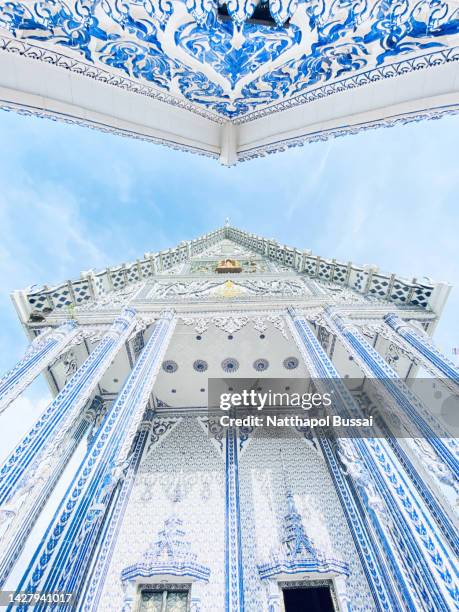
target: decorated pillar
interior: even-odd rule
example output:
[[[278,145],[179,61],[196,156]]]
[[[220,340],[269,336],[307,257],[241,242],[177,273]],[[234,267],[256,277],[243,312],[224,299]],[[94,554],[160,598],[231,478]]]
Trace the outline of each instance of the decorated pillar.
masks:
[[[387,314],[384,318],[387,325],[391,328],[413,349],[415,353],[426,366],[427,369],[436,373],[439,378],[446,379],[445,382],[454,392],[459,392],[459,369],[440,352],[430,341],[426,335],[422,335],[414,330],[412,326],[402,320],[395,314]]]
[[[240,513],[239,480],[238,431],[232,427],[226,430],[226,506],[225,529],[226,567],[225,577],[226,583],[225,612],[244,612],[244,591]]]
[[[2,552],[0,560],[0,585],[4,585],[14,565],[21,553],[29,535],[39,516],[46,502],[54,490],[60,476],[66,467],[91,426],[90,414],[83,410],[83,414],[66,440],[55,459],[52,470],[48,470],[46,465],[35,478],[25,480],[23,488],[15,495],[13,499],[3,505],[0,509],[0,548]]]
[[[413,610],[422,609],[451,610],[459,604],[459,578],[454,555],[435,527],[435,522],[422,498],[410,486],[408,477],[388,443],[382,438],[362,438],[354,429],[350,428],[350,438],[336,439],[339,458],[359,494],[359,498],[371,520],[373,529],[384,552],[384,558],[391,571],[391,575],[385,578],[386,584],[395,583],[402,603],[400,608]],[[334,413],[347,418],[362,417],[361,411],[331,361],[322,348],[304,317],[298,315],[289,307],[289,325],[318,391],[332,393]]]
[[[449,436],[440,426],[438,422],[433,416],[428,414],[425,407],[419,399],[399,377],[376,350],[363,338],[356,326],[347,321],[343,321],[340,316],[327,308],[324,313],[324,317],[367,376],[378,379],[378,387],[391,404],[400,409],[399,414],[404,417],[407,429],[414,437],[423,437],[432,448],[436,456],[436,459],[427,453],[423,454],[424,460],[428,462],[432,472],[436,477],[440,486],[446,484],[458,491],[459,460],[457,443],[452,440],[448,440]]]
[[[50,404],[29,432],[12,452],[0,470],[0,542],[3,553],[0,557],[0,585],[6,579],[8,571],[24,545],[24,538],[17,538],[19,533],[24,533],[25,525],[30,531],[30,521],[35,512],[31,512],[31,508],[41,507],[46,500],[43,496],[49,480],[56,481],[60,474],[54,471],[62,469],[59,460],[68,445],[67,442],[79,421],[83,407],[92,395],[101,378],[134,329],[136,316],[134,309],[126,309],[115,321],[91,354]]]
[[[118,535],[119,535],[130,496],[148,439],[154,414],[153,410],[147,409],[135,439],[126,474],[122,480],[110,505],[110,511],[104,518],[103,532],[100,537],[100,542],[79,604],[79,611],[84,612],[90,612],[98,609],[104,585],[104,580],[111,562]],[[131,604],[135,605],[134,598]]]
[[[59,506],[22,579],[18,589],[33,593],[39,591],[72,593],[74,598],[78,598],[81,592],[85,575],[92,558],[100,529],[114,490],[123,478],[128,467],[134,438],[137,432],[151,394],[155,380],[176,323],[173,312],[164,312],[153,328],[152,334],[116,400],[104,420]],[[69,610],[75,607],[75,600],[58,605],[60,610]],[[36,612],[51,608],[47,602],[33,605]],[[16,610],[26,611],[30,605],[25,603],[18,606]]]
[[[23,357],[10,371],[6,373],[0,381],[0,413],[4,411],[9,404],[39,375],[43,369],[53,361],[74,338],[78,333],[77,324],[73,321],[68,321],[56,329],[45,332],[33,340]]]
[[[377,392],[381,392],[391,412],[395,411],[402,420],[409,438],[407,444],[419,457],[424,467],[434,479],[436,485],[448,500],[452,493],[457,500],[459,491],[459,467],[457,442],[449,438],[435,418],[427,413],[426,409],[420,400],[374,348],[365,339],[354,324],[344,320],[329,308],[324,310],[324,320],[330,327],[348,350],[365,375],[378,380]],[[403,464],[412,482],[429,507],[440,529],[452,547],[458,553],[457,533],[449,517],[430,490],[405,452],[397,439],[390,435],[390,431],[385,424],[384,428],[388,435],[388,441]]]

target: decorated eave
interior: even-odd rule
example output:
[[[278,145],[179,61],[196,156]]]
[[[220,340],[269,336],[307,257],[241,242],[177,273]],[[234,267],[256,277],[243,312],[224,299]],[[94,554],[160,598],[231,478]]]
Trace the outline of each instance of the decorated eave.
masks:
[[[412,0],[388,2],[381,0],[353,0],[349,2],[306,0],[107,0],[98,3],[83,0],[0,0],[0,108],[85,126],[107,132],[161,144],[215,158],[228,165],[298,145],[370,129],[457,113],[459,109],[459,9],[457,0],[435,2]]]
[[[223,239],[228,239],[262,256],[266,257],[310,278],[328,282],[354,290],[358,294],[378,300],[389,301],[399,306],[440,314],[450,287],[444,283],[436,283],[430,280],[407,279],[395,274],[381,272],[376,266],[362,265],[325,258],[313,254],[308,250],[302,250],[280,244],[274,240],[261,237],[230,226],[225,226],[191,241],[182,242],[175,248],[155,253],[146,253],[143,258],[130,263],[95,271],[82,272],[80,279],[67,281],[51,287],[45,286],[38,288],[34,286],[25,290],[13,292],[12,297],[22,322],[26,324],[43,322],[48,315],[54,312],[66,313],[112,292],[120,292],[159,275],[163,278],[176,265],[189,260]]]

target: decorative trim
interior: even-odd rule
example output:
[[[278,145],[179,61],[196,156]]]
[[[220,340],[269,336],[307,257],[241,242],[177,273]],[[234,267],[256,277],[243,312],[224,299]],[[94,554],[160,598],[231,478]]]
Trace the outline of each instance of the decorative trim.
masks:
[[[208,365],[206,361],[199,359],[194,361],[193,365],[193,369],[197,372],[204,372],[208,369]]]
[[[348,575],[349,571],[348,564],[341,560],[329,559],[319,560],[315,558],[311,557],[312,558],[299,560],[277,559],[267,563],[258,565],[259,577],[264,580],[280,575],[292,575],[308,573],[317,574],[339,574]]]
[[[239,368],[239,361],[234,358],[227,358],[222,361],[221,366],[224,371],[228,373],[232,373],[236,372]]]
[[[181,99],[140,81],[135,81],[118,74],[114,74],[109,71],[90,63],[71,57],[59,52],[38,46],[22,40],[0,35],[0,51],[16,54],[29,59],[45,62],[60,68],[108,85],[120,88],[126,91],[152,98],[168,104],[188,111],[205,118],[215,123],[221,124],[226,123],[226,119],[185,99]],[[167,144],[166,140],[157,144]],[[145,139],[151,140],[147,136]]]
[[[92,129],[103,133],[107,133],[122,137],[126,137],[141,141],[169,147],[174,150],[194,153],[198,155],[215,159],[219,159],[219,154],[209,151],[205,149],[163,138],[151,136],[125,129],[117,128],[104,123],[89,119],[77,118],[72,115],[28,105],[23,103],[17,104],[11,101],[0,99],[0,109],[9,112],[14,112],[26,116],[32,116],[36,117]]]
[[[247,113],[241,117],[235,119],[231,122],[236,125],[240,125],[286,110],[337,94],[347,90],[358,88],[373,82],[404,75],[410,72],[434,67],[459,60],[459,47],[455,46],[447,49],[436,50],[435,52],[396,62],[358,73],[312,89],[302,94],[288,98],[275,104],[256,110]]]
[[[226,433],[226,504],[225,527],[225,571],[226,587],[225,612],[244,612],[244,588],[240,508],[239,483],[239,470],[237,434],[235,428],[227,428]]]
[[[459,47],[455,46],[395,62],[358,73],[320,86],[298,95],[285,98],[279,102],[248,112],[237,118],[231,119],[193,103],[185,98],[181,99],[143,82],[138,82],[119,74],[113,74],[109,71],[84,61],[70,57],[56,51],[40,47],[18,39],[3,35],[0,38],[0,51],[14,53],[38,61],[50,63],[58,67],[109,85],[121,88],[126,91],[152,98],[173,106],[181,108],[219,124],[230,123],[237,126],[286,110],[348,90],[355,89],[380,80],[402,76],[407,73],[459,61]],[[145,137],[141,137],[142,140],[148,140],[168,146],[168,141]],[[196,147],[184,147],[184,150],[199,153],[200,149]],[[245,162],[249,157],[239,154],[238,159]],[[132,134],[117,132],[121,135],[136,137]],[[211,157],[218,158],[217,154],[206,153]],[[173,148],[182,146],[177,143],[172,143]],[[86,127],[92,127],[89,122],[85,122]],[[46,118],[52,118],[51,114],[47,114]]]
[[[123,569],[121,573],[121,579],[123,583],[130,582],[163,574],[175,576],[187,577],[204,582],[208,582],[210,575],[210,568],[196,562],[197,555],[191,551],[191,544],[182,537],[186,534],[182,529],[183,521],[176,516],[171,516],[165,521],[163,529],[158,534],[158,538],[143,555],[142,561]]]
[[[261,358],[256,360],[255,360],[253,364],[253,368],[258,372],[266,371],[269,367],[269,362],[267,359]]]
[[[288,370],[293,370],[299,367],[299,359],[294,356],[291,357],[287,357],[283,362],[283,367]]]
[[[441,106],[409,113],[403,113],[386,117],[381,119],[358,123],[350,125],[347,123],[341,125],[327,130],[319,130],[303,135],[277,141],[264,145],[257,146],[238,152],[238,161],[242,162],[312,143],[319,142],[324,142],[331,138],[337,138],[343,136],[354,135],[364,131],[384,127],[388,128],[399,125],[403,125],[424,120],[436,120],[446,116],[450,116],[459,114],[459,104],[452,104],[448,106]]]
[[[218,328],[224,331],[229,334],[233,334],[243,328],[248,322],[248,318],[244,316],[237,317],[231,314],[230,316],[214,317],[211,319],[212,323]]]
[[[167,360],[163,362],[162,366],[162,370],[167,373],[170,374],[174,373],[178,370],[178,366],[176,362],[172,360]]]

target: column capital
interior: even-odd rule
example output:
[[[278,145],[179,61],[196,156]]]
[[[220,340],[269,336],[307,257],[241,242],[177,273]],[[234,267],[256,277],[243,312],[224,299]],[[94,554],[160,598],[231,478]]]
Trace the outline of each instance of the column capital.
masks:
[[[396,313],[389,313],[383,316],[384,322],[396,331],[403,329],[406,329],[413,333],[417,333],[423,336],[427,336],[426,332],[422,329],[417,326],[412,326],[409,322],[404,320]]]
[[[42,335],[35,338],[30,344],[21,360],[17,362],[15,366],[0,379],[0,413],[37,377],[40,372],[52,362],[64,349],[73,339],[78,333],[77,321],[71,320],[65,322],[57,328],[47,331]]]
[[[137,314],[137,312],[135,308],[131,307],[127,307],[123,309],[121,313],[121,317],[124,317],[130,319],[134,318]]]
[[[71,319],[66,321],[57,327],[45,328],[45,330],[33,339],[24,354],[24,357],[32,354],[36,352],[40,349],[42,344],[52,339],[59,341],[63,340],[68,334],[70,334],[79,328],[79,327],[75,319]]]
[[[173,309],[169,309],[161,311],[159,315],[159,319],[163,319],[171,322],[176,315],[176,310],[172,308]]]
[[[132,322],[137,318],[137,311],[131,307],[123,309],[121,313],[114,320],[110,328],[110,332],[116,336],[124,332],[127,328],[132,326]]]
[[[339,331],[343,332],[347,330],[359,332],[358,328],[354,322],[346,318],[343,318],[340,313],[335,311],[332,306],[328,306],[324,308],[324,313],[326,317],[333,323]]]
[[[433,343],[429,336],[422,330],[417,329],[402,320],[395,314],[388,314],[384,318],[387,325],[393,329],[401,337],[402,341],[408,344],[420,358],[422,363],[426,369],[436,374],[447,387],[455,393],[457,393],[459,388],[459,368],[442,353]]]
[[[400,329],[404,327],[409,328],[411,327],[404,321],[395,313],[388,313],[383,317],[385,322],[396,331]]]
[[[58,327],[53,329],[49,332],[49,335],[53,335],[55,337],[61,337],[72,331],[78,327],[77,321],[73,319],[69,319],[62,324]]]

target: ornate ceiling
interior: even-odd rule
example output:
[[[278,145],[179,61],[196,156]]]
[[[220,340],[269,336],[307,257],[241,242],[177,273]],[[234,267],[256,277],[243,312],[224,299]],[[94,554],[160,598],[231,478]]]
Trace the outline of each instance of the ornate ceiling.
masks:
[[[31,42],[39,49],[53,49],[70,59],[75,58],[91,65],[155,88],[175,98],[185,100],[218,120],[243,120],[258,110],[310,92],[317,96],[328,96],[326,87],[351,88],[389,75],[381,70],[390,65],[394,75],[423,67],[426,62],[440,62],[438,52],[450,50],[442,61],[452,61],[458,57],[458,51],[451,51],[459,41],[459,5],[457,1],[427,0],[271,0],[269,10],[274,24],[266,25],[249,21],[256,7],[256,0],[230,0],[226,6],[230,18],[225,21],[217,14],[217,3],[211,0],[95,0],[42,0],[38,1],[0,0],[0,27],[18,40]]]

